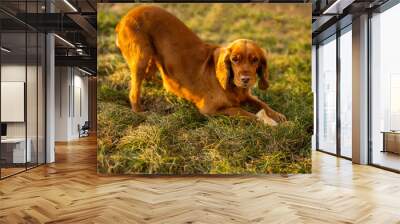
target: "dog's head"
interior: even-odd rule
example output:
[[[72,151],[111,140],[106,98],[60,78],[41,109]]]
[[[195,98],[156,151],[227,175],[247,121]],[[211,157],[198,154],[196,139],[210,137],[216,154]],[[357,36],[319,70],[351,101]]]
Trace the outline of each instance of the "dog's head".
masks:
[[[240,88],[250,88],[254,86],[258,77],[259,81],[257,86],[261,89],[267,89],[269,84],[268,79],[269,74],[268,71],[266,52],[251,40],[240,39],[233,42],[224,48],[218,48],[214,53],[216,68],[216,75],[222,87],[226,90],[230,85],[234,85]]]

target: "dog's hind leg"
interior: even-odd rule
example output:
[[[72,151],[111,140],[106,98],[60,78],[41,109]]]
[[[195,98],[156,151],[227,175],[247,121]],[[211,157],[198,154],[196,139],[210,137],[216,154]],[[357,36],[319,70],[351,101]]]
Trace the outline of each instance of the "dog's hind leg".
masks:
[[[157,78],[157,73],[158,69],[154,58],[151,58],[148,62],[146,70],[145,79],[154,83],[161,84],[162,84],[162,80]]]
[[[145,38],[138,36],[132,41],[130,46],[125,48],[123,53],[126,60],[129,66],[131,75],[131,83],[129,95],[129,99],[131,104],[131,107],[134,112],[138,112],[142,111],[142,108],[140,100],[141,94],[141,87],[143,80],[152,73],[155,73],[152,63],[153,51],[146,42]]]
[[[154,62],[152,62],[154,56],[154,52],[152,46],[149,39],[146,35],[141,28],[141,21],[131,20],[128,25],[118,25],[118,33],[117,37],[118,41],[118,45],[126,61],[129,66],[131,75],[131,83],[129,95],[129,99],[131,104],[131,107],[134,112],[138,112],[142,111],[140,100],[141,92],[141,86],[143,81],[149,74],[153,72]]]
[[[145,64],[143,60],[137,60],[137,61],[130,63],[131,79],[131,84],[130,88],[129,97],[132,109],[135,112],[141,112],[142,108],[140,100],[141,92],[141,87],[143,79],[146,77],[146,62]]]
[[[142,108],[140,102],[141,87],[142,79],[141,74],[140,76],[141,71],[135,67],[136,68],[131,68],[131,83],[129,95],[129,99],[131,104],[132,111],[137,112],[143,111],[142,110]]]
[[[151,51],[141,48],[141,46],[137,46],[137,49],[134,50],[135,54],[131,54],[131,56],[129,61],[129,65],[131,74],[131,83],[129,97],[132,109],[134,112],[138,112],[142,111],[140,99],[141,93],[141,87],[143,80],[149,75],[148,66],[149,62],[151,58]]]

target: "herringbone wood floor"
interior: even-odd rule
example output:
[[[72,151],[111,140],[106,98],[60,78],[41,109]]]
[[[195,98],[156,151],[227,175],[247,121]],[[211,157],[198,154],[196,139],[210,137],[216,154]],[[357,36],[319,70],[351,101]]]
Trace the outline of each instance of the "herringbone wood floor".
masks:
[[[240,177],[101,177],[96,174],[96,143],[94,138],[87,138],[79,142],[57,145],[57,163],[43,166],[19,175],[0,181],[0,223],[172,223],[374,223],[400,223],[400,175],[367,166],[352,165],[349,161],[316,152],[313,156],[313,175],[296,175],[288,177],[274,176]]]

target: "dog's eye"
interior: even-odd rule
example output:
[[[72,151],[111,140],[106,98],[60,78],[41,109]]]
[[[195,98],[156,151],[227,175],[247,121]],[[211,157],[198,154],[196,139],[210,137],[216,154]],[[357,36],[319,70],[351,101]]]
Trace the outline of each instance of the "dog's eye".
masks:
[[[255,57],[251,59],[251,63],[255,64],[258,63],[258,58]]]
[[[232,62],[237,63],[238,63],[240,59],[239,58],[238,56],[234,56],[231,58]]]

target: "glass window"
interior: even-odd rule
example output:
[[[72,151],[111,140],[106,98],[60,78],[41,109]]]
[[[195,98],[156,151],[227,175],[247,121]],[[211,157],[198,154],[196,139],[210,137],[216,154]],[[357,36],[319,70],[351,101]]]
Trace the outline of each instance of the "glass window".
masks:
[[[319,45],[318,52],[318,125],[318,149],[332,153],[336,153],[336,36],[331,36],[326,42]]]
[[[400,67],[399,58],[400,46],[399,42],[400,38],[400,32],[398,32],[398,23],[400,20],[400,4],[399,4],[382,13],[374,15],[371,19],[371,23],[372,35],[371,39],[372,43],[371,56],[372,63],[371,84],[371,118],[372,156],[372,163],[378,165],[393,169],[400,170],[400,83]]]
[[[341,121],[340,128],[341,126],[340,133],[341,137],[340,138],[341,145],[340,149],[341,155],[350,158],[352,157],[352,38],[351,25],[343,30],[340,39],[340,123]]]
[[[0,178],[6,177],[36,166],[45,162],[45,74],[45,35],[10,15],[17,13],[37,13],[42,12],[43,1],[36,1],[27,3],[26,1],[1,1],[0,6],[4,10],[14,13],[7,14],[0,11],[0,45],[1,49],[0,66],[0,82],[1,98],[0,96],[1,128],[0,161]]]
[[[27,72],[26,59],[26,33],[6,32],[1,33],[1,46],[3,50],[1,50],[1,104],[0,108],[1,112],[2,136],[1,143],[1,175],[4,177],[26,170],[26,162],[30,162],[31,157],[30,142],[26,140],[26,123],[25,110],[26,76]]]

